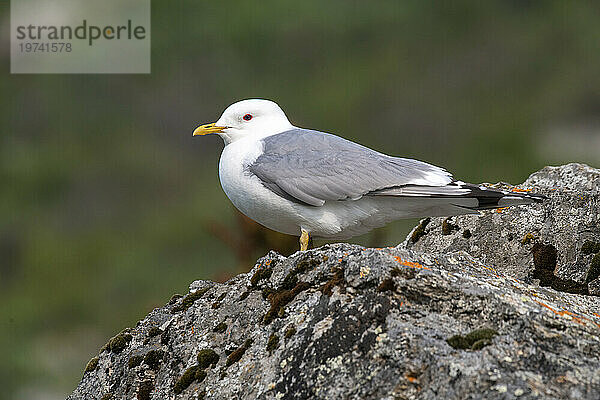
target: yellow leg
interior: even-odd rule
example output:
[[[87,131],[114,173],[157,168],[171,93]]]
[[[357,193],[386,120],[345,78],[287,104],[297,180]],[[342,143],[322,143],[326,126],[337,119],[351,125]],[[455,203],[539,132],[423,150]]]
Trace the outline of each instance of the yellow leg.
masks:
[[[300,244],[300,251],[306,251],[308,248],[310,237],[308,233],[304,230],[303,229],[299,240]]]

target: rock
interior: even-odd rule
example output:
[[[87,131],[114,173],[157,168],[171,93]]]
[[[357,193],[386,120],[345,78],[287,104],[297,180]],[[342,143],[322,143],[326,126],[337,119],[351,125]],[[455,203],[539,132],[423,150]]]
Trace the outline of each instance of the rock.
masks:
[[[519,191],[529,191],[546,195],[548,199],[545,203],[483,212],[479,215],[468,215],[449,218],[430,218],[424,230],[416,228],[412,231],[419,233],[419,239],[415,241],[408,239],[403,243],[405,247],[419,251],[438,253],[465,251],[498,270],[526,282],[539,284],[563,291],[586,294],[590,293],[589,283],[600,277],[600,255],[597,268],[593,259],[600,249],[600,170],[581,164],[569,164],[561,167],[547,167],[533,174],[521,185],[515,188],[503,185],[492,186]]]
[[[520,207],[500,213],[486,212],[478,225],[473,216],[455,218],[447,222],[460,228],[441,229],[444,219],[432,218],[415,244],[406,242],[395,248],[372,249],[346,244],[328,245],[287,257],[271,252],[259,260],[252,270],[223,284],[197,280],[190,285],[190,293],[150,312],[147,317],[119,335],[128,335],[123,347],[105,346],[68,399],[141,399],[307,399],[405,399],[474,398],[478,399],[535,398],[600,399],[600,297],[570,293],[536,285],[533,247],[537,244],[538,264],[583,265],[584,256],[567,250],[583,246],[582,240],[597,241],[597,212],[588,203],[598,204],[598,185],[585,177],[595,176],[591,167],[572,165],[545,169],[531,176],[525,184],[549,195],[550,200],[542,206]],[[464,238],[464,229],[470,229],[471,238]],[[534,237],[521,244],[528,232]],[[558,228],[570,229],[571,237]],[[493,247],[493,240],[506,254]],[[570,225],[560,225],[572,217]]]

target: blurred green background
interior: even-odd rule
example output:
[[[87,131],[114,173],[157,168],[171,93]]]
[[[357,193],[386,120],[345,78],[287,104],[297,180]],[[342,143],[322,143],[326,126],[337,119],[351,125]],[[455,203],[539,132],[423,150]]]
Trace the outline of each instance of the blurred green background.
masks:
[[[295,125],[332,132],[392,154],[413,157],[446,167],[463,181],[520,183],[543,165],[577,161],[600,165],[600,8],[597,2],[473,1],[440,2],[416,1],[280,1],[242,2],[154,1],[152,7],[152,71],[151,75],[9,75],[9,2],[0,3],[1,52],[0,99],[0,378],[2,399],[62,399],[77,385],[85,364],[111,336],[167,301],[174,292],[185,293],[190,282],[196,279],[223,280],[252,266],[252,261],[272,247],[286,254],[295,249],[296,240],[259,230],[237,216],[218,184],[217,164],[222,145],[219,137],[193,138],[190,133],[198,124],[215,121],[226,106],[243,98],[268,98],[278,102]],[[350,242],[379,246],[398,244],[416,221],[403,221]]]

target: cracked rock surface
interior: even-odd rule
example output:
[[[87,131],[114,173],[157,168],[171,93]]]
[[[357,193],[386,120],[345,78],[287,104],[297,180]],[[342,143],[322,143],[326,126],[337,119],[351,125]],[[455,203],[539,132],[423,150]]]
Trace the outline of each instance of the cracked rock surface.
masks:
[[[574,163],[558,167],[547,167],[533,174],[521,185],[515,188],[498,185],[506,189],[513,189],[546,195],[548,199],[542,205],[521,206],[484,212],[480,215],[468,215],[449,218],[431,218],[418,238],[410,234],[403,246],[414,250],[441,253],[462,250],[503,272],[527,282],[574,293],[600,295],[600,255],[596,257],[600,250],[600,171],[583,164]]]
[[[197,280],[190,285],[190,293],[156,309],[134,327],[115,335],[85,369],[82,381],[68,399],[429,399],[565,399],[600,399],[600,297],[592,295],[589,264],[600,250],[593,246],[598,242],[598,171],[576,163],[561,167],[546,168],[530,177],[522,186],[550,196],[545,204],[447,220],[443,234],[444,219],[431,219],[415,243],[409,238],[396,248],[373,249],[339,243],[285,257],[273,252],[260,259],[251,271],[222,284]],[[544,279],[551,280],[547,270],[555,262],[551,275],[567,286],[570,292],[537,285]],[[545,266],[546,275],[535,277],[536,264]],[[569,269],[587,268],[586,272],[561,273]]]

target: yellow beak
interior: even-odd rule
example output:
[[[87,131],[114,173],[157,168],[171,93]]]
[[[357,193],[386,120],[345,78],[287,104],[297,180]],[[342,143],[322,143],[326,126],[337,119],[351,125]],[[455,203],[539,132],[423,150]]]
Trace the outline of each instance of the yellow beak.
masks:
[[[209,124],[202,125],[196,128],[193,133],[193,136],[206,135],[211,134],[222,133],[224,128],[225,130],[226,128],[227,127],[216,126],[214,122]]]

